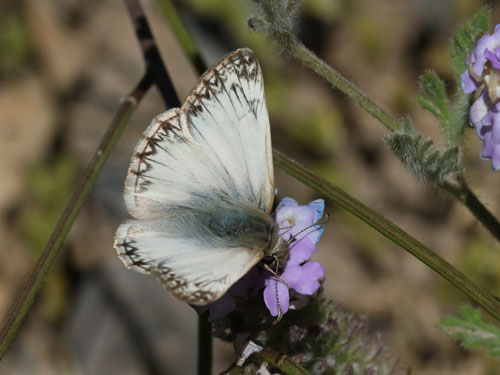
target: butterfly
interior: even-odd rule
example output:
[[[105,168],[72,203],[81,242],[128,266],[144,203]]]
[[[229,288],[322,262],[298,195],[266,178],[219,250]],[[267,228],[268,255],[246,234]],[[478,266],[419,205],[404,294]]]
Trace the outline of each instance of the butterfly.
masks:
[[[288,251],[288,244],[278,234],[278,228],[271,216],[274,197],[274,179],[269,118],[265,100],[262,71],[254,54],[250,49],[243,48],[228,54],[217,64],[205,72],[181,107],[171,109],[157,116],[143,134],[134,151],[126,179],[124,195],[127,208],[133,218],[121,224],[116,232],[114,247],[119,257],[128,268],[157,277],[169,292],[181,300],[196,305],[204,305],[222,297],[231,286],[263,259],[268,262],[285,257]]]

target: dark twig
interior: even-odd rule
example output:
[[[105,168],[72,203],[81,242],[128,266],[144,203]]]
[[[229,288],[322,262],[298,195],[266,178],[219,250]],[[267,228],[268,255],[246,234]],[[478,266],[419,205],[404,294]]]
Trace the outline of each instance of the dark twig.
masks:
[[[212,326],[208,319],[208,310],[198,316],[198,361],[197,365],[198,375],[211,375],[212,359]]]
[[[159,91],[167,108],[176,107],[180,107],[181,103],[160,55],[157,45],[142,7],[139,0],[125,0],[126,7],[132,20],[146,66],[146,71],[151,73],[156,87]]]

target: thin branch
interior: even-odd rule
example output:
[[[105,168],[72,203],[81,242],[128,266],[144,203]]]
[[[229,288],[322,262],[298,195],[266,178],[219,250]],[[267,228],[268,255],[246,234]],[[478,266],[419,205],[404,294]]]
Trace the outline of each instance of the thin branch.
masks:
[[[70,229],[81,209],[104,165],[130,117],[144,95],[152,85],[153,81],[150,73],[145,75],[131,93],[125,97],[118,109],[101,142],[88,166],[86,171],[74,191],[47,244],[41,254],[29,278],[17,297],[8,314],[0,333],[0,360],[2,359],[9,345],[32,304],[50,268],[58,254]]]
[[[176,107],[180,107],[181,103],[164,64],[143,9],[139,0],[125,0],[125,4],[129,13],[135,29],[135,33],[138,39],[147,71],[151,73],[156,87],[159,91],[164,101],[166,108]]]
[[[335,88],[343,93],[359,105],[376,119],[380,121],[385,127],[391,131],[397,131],[400,127],[400,123],[386,111],[381,108],[374,102],[355,85],[339,72],[317,56],[295,37],[288,39],[293,41],[286,46],[286,50],[295,58],[328,82]]]
[[[273,153],[275,165],[320,193],[365,222],[383,235],[397,244],[428,266],[476,302],[495,318],[500,321],[500,301],[490,294],[475,284],[453,266],[399,227],[322,177],[275,149]]]
[[[381,109],[373,102],[367,98],[361,91],[334,69],[319,58],[299,41],[295,39],[297,43],[291,43],[290,48],[286,50],[293,56],[334,86],[349,96],[362,107],[376,118],[390,130],[396,130],[397,123],[388,113]],[[467,185],[463,176],[459,176],[457,186],[448,182],[440,186],[447,191],[452,194],[469,209],[479,222],[481,222],[491,235],[500,241],[500,223],[496,217],[487,209]]]
[[[207,311],[198,315],[198,358],[197,367],[198,365],[197,374],[200,375],[211,375],[212,359],[212,324],[208,320],[209,312]]]
[[[466,181],[464,176],[461,174],[457,176],[457,181],[447,181],[442,187],[457,198],[463,205],[467,207],[476,218],[490,233],[494,237],[500,242],[500,223],[498,220],[479,199],[471,190]]]

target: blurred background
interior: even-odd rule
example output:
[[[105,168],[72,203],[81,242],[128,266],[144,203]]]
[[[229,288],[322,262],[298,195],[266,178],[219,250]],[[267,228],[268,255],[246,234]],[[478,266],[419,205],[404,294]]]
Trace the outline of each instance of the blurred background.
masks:
[[[144,69],[141,54],[129,17],[122,0],[0,0],[0,318],[1,322],[40,254],[78,178],[94,152],[119,103],[141,77]],[[124,269],[112,246],[115,228],[128,216],[123,201],[123,184],[133,148],[152,117],[165,110],[157,91],[151,90],[136,111],[71,231],[65,245],[28,316],[0,366],[0,374],[191,374],[195,372],[197,316],[191,308],[169,296],[155,279]],[[274,145],[309,166],[408,231],[493,294],[500,294],[500,247],[467,210],[442,193],[418,184],[384,145],[385,128],[314,75],[284,55],[262,36],[248,33],[244,21],[256,12],[250,0],[179,0],[175,3],[209,64],[232,50],[245,45],[255,50],[263,68]],[[393,355],[419,375],[499,375],[500,364],[481,351],[466,352],[435,327],[438,319],[453,313],[468,299],[410,255],[344,211],[329,204],[330,221],[314,258],[326,266],[325,294],[357,314],[366,316],[373,334],[380,333]],[[448,43],[453,30],[487,2],[476,0],[305,0],[297,25],[298,36],[311,49],[351,79],[375,101],[397,117],[410,115],[421,132],[443,144],[437,121],[416,105],[417,77],[430,68],[446,79],[450,94],[457,89],[449,70]],[[180,97],[185,98],[198,77],[179,48],[154,1],[142,1],[162,53]],[[469,183],[488,208],[500,216],[499,174],[492,173],[490,163],[479,159],[481,144],[471,128],[464,135],[464,157]],[[281,197],[289,196],[305,203],[320,196],[278,169],[275,180]],[[231,346],[216,341],[214,372],[223,371],[233,360]],[[493,23],[500,19],[500,7],[493,3]]]

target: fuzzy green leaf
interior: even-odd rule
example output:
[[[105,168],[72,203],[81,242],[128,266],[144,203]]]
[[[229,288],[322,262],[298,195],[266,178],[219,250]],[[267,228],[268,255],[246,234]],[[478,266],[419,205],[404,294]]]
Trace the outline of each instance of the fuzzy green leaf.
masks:
[[[452,116],[449,110],[449,103],[447,98],[445,84],[434,72],[428,72],[420,76],[420,83],[422,94],[417,94],[416,99],[421,106],[435,115],[440,122],[447,140],[448,140],[448,144],[454,144],[452,138],[455,134],[452,120]]]
[[[451,122],[453,125],[454,133],[449,137],[453,144],[458,144],[465,127],[469,124],[469,110],[471,103],[472,96],[468,94],[465,94],[459,85],[459,88],[456,94],[451,116]]]
[[[412,123],[411,119],[408,117],[406,117],[403,119],[402,130],[405,134],[414,135],[415,135],[415,130]]]
[[[483,8],[476,13],[473,17],[456,30],[455,35],[451,42],[450,49],[450,53],[452,60],[452,71],[459,82],[460,80],[460,76],[465,69],[465,62],[472,52],[479,37],[488,32],[490,13],[490,8]]]
[[[488,323],[483,320],[481,312],[468,305],[464,305],[460,309],[461,318],[457,317],[447,317],[440,320],[437,326],[447,334],[461,341],[465,348],[470,349],[481,347],[485,348],[491,356],[500,356],[500,328],[494,326]]]
[[[449,123],[449,118],[448,101],[444,82],[433,72],[427,72],[420,76],[420,84],[423,94],[417,96],[417,99],[423,108],[428,110],[434,114],[442,123],[444,122]]]
[[[461,171],[459,148],[455,146],[442,151],[434,149],[433,140],[425,139],[420,135],[406,122],[400,131],[389,134],[385,139],[386,143],[406,167],[411,170],[418,180],[429,182],[439,185],[443,183],[449,174]]]

